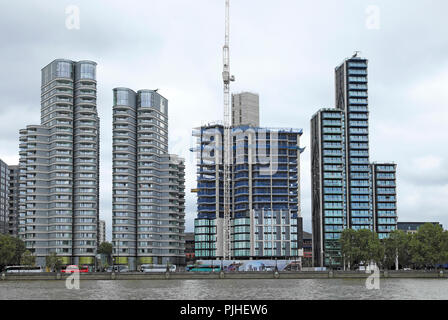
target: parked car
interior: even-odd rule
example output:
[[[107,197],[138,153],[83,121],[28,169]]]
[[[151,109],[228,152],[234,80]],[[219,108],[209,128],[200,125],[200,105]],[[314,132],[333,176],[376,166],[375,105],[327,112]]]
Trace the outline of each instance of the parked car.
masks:
[[[129,272],[129,270],[128,266],[124,265],[114,265],[116,266],[111,266],[106,269],[106,272]]]

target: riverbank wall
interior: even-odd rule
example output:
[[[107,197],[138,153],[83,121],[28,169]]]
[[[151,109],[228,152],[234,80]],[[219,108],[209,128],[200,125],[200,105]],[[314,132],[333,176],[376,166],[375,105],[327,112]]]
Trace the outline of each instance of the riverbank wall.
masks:
[[[238,279],[364,279],[374,274],[357,271],[310,271],[308,272],[185,272],[163,273],[146,273],[136,272],[114,273],[79,273],[80,280],[183,280]],[[448,279],[448,271],[380,271],[380,278],[389,278],[416,279],[420,278],[429,279]],[[45,273],[11,274],[2,273],[0,277],[0,281],[63,280],[67,279],[71,274],[59,273]]]

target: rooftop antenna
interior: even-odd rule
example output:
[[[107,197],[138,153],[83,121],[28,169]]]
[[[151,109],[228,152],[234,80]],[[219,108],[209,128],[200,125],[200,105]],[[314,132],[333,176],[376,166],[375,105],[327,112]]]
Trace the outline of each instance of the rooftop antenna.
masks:
[[[361,53],[361,51],[355,51],[352,57],[353,58],[359,56],[357,55]]]

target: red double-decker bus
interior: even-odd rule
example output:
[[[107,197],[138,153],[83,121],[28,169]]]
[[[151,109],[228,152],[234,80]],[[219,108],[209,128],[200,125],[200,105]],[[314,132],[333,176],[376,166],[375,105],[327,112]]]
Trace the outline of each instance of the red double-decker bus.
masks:
[[[64,269],[60,271],[66,273],[71,273],[76,272],[85,273],[89,272],[89,270],[88,266],[79,266],[79,267],[76,265],[69,265]]]

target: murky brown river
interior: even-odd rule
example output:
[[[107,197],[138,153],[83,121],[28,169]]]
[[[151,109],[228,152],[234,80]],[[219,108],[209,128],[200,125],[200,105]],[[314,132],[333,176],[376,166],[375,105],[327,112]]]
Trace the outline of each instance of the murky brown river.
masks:
[[[48,299],[52,300],[81,299],[189,299],[197,300],[218,299],[235,299],[239,300],[250,299],[278,299],[282,300],[301,299],[425,299],[448,299],[448,279],[381,279],[379,290],[368,290],[363,279],[340,279],[258,280],[226,280],[131,280],[85,280],[80,282],[80,289],[67,289],[64,281],[0,281],[0,299],[6,300],[13,299]]]

